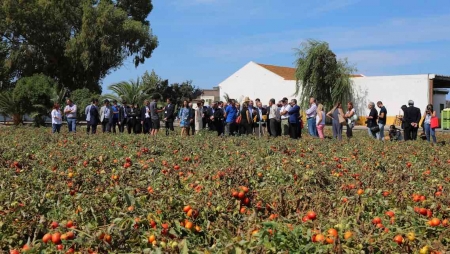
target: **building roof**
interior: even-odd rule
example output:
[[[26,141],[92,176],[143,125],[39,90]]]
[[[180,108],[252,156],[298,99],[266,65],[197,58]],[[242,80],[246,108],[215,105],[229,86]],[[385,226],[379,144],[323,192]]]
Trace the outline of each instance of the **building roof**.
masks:
[[[280,76],[286,80],[296,80],[295,74],[296,70],[296,69],[291,67],[287,67],[271,65],[256,63],[260,66],[274,73],[279,76]],[[354,78],[358,77],[364,77],[364,75],[358,74],[352,74],[349,76]]]

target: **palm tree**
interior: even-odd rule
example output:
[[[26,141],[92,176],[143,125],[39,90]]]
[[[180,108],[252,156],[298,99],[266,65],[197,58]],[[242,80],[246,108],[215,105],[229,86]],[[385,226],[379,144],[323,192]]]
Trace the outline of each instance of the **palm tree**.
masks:
[[[6,91],[0,93],[0,113],[4,116],[8,116],[12,117],[14,125],[18,125],[22,123],[23,121],[23,117],[25,114],[25,112],[22,112],[18,102],[14,98],[13,93],[10,89]]]
[[[225,102],[227,102],[227,104],[230,98],[229,94],[228,93],[224,93],[223,97]]]
[[[103,96],[103,98],[112,100],[116,100],[120,102],[126,101],[129,104],[142,104],[147,96],[145,89],[141,82],[140,77],[136,81],[130,80],[129,82],[125,82],[125,81],[113,84],[107,88],[113,92],[113,94],[107,94]]]
[[[296,62],[296,90],[295,95],[300,95],[300,102],[301,106],[307,107],[310,95],[314,97],[327,108],[331,108],[334,103],[340,102],[345,106],[347,101],[350,101],[353,94],[353,89],[350,75],[356,71],[356,68],[349,66],[347,60],[336,59],[336,55],[329,49],[328,43],[314,40],[309,40],[301,44],[302,48],[297,50],[298,58]]]

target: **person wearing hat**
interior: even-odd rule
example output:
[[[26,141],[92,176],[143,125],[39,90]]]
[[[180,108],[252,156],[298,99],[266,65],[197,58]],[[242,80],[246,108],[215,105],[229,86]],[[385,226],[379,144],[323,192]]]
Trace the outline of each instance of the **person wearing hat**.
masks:
[[[416,140],[417,138],[417,132],[419,127],[419,123],[421,119],[421,112],[419,108],[415,107],[414,108],[414,103],[413,99],[408,101],[408,106],[404,111],[404,113],[403,120],[405,124],[404,129],[404,139],[405,141],[412,140]]]
[[[100,121],[102,125],[102,131],[103,133],[108,132],[110,132],[110,129],[109,120],[111,116],[111,113],[110,104],[109,100],[104,100],[104,105],[101,107],[100,112]]]

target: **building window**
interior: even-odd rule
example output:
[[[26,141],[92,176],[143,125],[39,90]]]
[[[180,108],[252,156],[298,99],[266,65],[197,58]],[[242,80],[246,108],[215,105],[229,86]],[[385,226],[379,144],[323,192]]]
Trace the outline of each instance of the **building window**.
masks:
[[[445,106],[444,104],[440,104],[440,112],[442,112],[444,110]]]

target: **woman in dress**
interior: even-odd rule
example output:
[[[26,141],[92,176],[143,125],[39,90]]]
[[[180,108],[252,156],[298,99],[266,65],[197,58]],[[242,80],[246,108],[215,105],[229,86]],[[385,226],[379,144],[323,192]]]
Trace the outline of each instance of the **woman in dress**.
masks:
[[[348,102],[347,106],[348,110],[344,116],[344,117],[347,121],[347,128],[346,132],[347,138],[351,138],[353,136],[352,134],[352,130],[355,124],[355,110],[352,102]]]
[[[342,125],[339,120],[339,116],[340,114],[343,118],[344,115],[342,111],[341,103],[339,101],[332,110],[327,113],[327,116],[332,119],[332,125],[333,137],[336,138],[341,141],[342,139]]]
[[[317,131],[320,139],[324,139],[325,118],[325,113],[323,110],[323,106],[324,105],[320,104],[317,106],[316,127]]]
[[[60,110],[60,105],[57,103],[55,103],[51,112],[52,124],[52,133],[60,133],[60,131],[62,123],[62,114]]]
[[[180,121],[181,132],[181,136],[187,135],[189,127],[190,127],[189,116],[189,109],[188,102],[185,100],[181,109],[180,109],[178,117],[179,117]]]
[[[250,115],[248,108],[248,103],[246,102],[244,102],[242,106],[242,110],[240,112],[241,120],[240,124],[240,128],[239,133],[242,135],[247,135],[252,134],[252,127],[251,129],[252,123],[252,118]]]
[[[197,132],[201,130],[203,126],[203,107],[201,102],[197,102],[197,108],[195,110],[195,131]]]
[[[426,109],[425,111],[424,122],[424,126],[426,137],[428,142],[430,142],[430,136],[432,137],[433,143],[437,143],[436,142],[435,128],[431,128],[431,121],[432,117],[436,117],[436,113],[433,108],[433,106],[432,104],[428,104]]]

